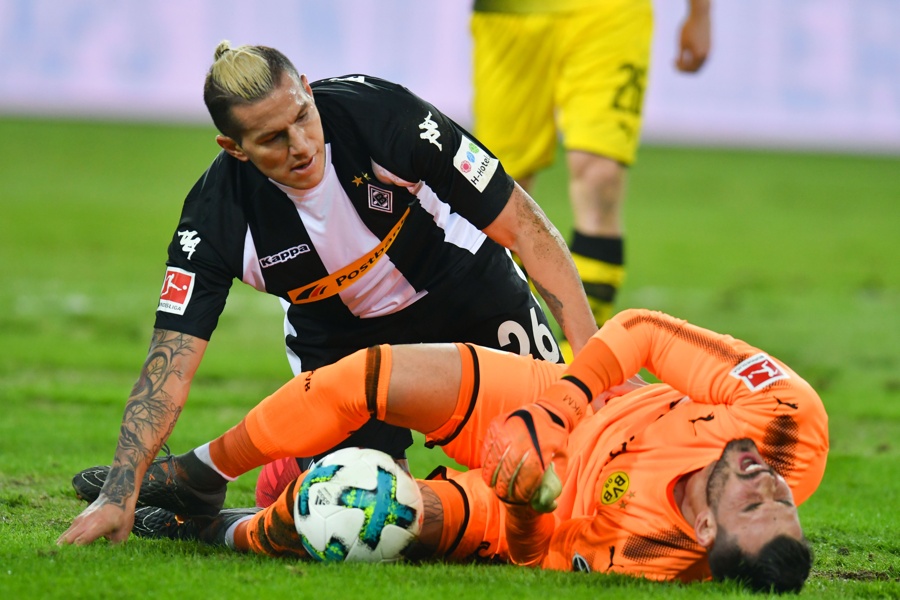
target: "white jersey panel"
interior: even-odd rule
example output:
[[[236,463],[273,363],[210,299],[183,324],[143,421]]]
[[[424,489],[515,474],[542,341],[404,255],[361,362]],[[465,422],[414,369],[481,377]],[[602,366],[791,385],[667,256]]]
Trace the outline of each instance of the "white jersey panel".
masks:
[[[249,225],[245,237],[243,257],[243,272],[242,281],[260,291],[265,292],[266,288],[256,249]]]
[[[326,144],[326,166],[324,178],[316,187],[308,190],[297,190],[275,183],[293,202],[320,259],[329,272],[333,273],[359,260],[382,241],[366,227],[340,183],[331,161],[330,144]],[[426,291],[417,292],[387,256],[383,256],[376,264],[356,279],[354,283],[338,295],[353,314],[361,318],[372,318],[392,313],[410,305],[425,295]]]
[[[433,216],[435,224],[444,231],[444,237],[445,241],[475,254],[483,243],[486,237],[484,233],[458,214],[451,212],[449,204],[441,200],[428,185],[421,181],[415,183],[404,180],[372,160],[371,162],[376,178],[383,182],[405,187],[419,199],[419,203],[427,212]]]
[[[290,322],[287,315],[288,309],[293,305],[285,299],[279,297],[279,300],[285,313],[284,324],[284,332],[286,337],[297,337],[298,333],[296,329]],[[302,362],[299,356],[287,345],[286,350],[287,357],[291,370],[295,376],[302,372]]]
[[[484,242],[487,236],[467,220],[451,210],[449,204],[441,200],[428,185],[424,184],[416,193],[420,205],[433,216],[435,224],[444,231],[445,241],[475,254]]]

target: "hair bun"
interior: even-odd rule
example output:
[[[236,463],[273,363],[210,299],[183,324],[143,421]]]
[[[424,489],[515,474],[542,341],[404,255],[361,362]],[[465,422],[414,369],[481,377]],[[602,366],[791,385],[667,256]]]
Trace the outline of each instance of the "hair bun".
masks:
[[[214,61],[218,61],[225,53],[232,50],[229,40],[222,40],[218,45],[215,50],[214,55]]]

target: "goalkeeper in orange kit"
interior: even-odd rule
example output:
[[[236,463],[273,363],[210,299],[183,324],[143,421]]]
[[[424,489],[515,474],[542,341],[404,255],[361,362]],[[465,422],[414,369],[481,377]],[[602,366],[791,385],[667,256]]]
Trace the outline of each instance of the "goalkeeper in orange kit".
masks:
[[[165,508],[183,514],[215,513],[222,505],[209,506],[209,498],[224,497],[225,481],[280,457],[314,454],[334,445],[371,416],[425,433],[428,444],[440,445],[450,457],[471,469],[461,474],[447,470],[421,482],[427,520],[415,555],[453,560],[496,559],[551,569],[622,573],[659,580],[741,579],[755,589],[798,590],[807,578],[812,558],[797,517],[797,507],[815,491],[824,471],[828,448],[827,417],[817,393],[785,364],[746,343],[653,311],[631,309],[614,316],[591,340],[569,368],[465,344],[382,346],[359,352],[335,364],[299,376],[254,408],[238,425],[216,440],[184,455],[155,463],[142,484],[140,502],[147,505],[169,494]],[[242,513],[222,511],[198,537],[261,554],[305,556],[294,526],[292,508],[302,475],[267,509]],[[134,515],[103,502],[102,494],[60,538],[60,543],[86,543],[130,529]],[[644,385],[631,378],[644,367],[665,383]],[[177,538],[184,525],[174,519],[156,534]]]

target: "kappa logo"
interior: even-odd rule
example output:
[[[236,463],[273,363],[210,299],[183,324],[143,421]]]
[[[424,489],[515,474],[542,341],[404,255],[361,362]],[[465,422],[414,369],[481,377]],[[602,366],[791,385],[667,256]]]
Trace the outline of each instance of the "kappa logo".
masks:
[[[756,391],[777,381],[791,378],[788,374],[782,370],[780,366],[764,353],[760,353],[745,360],[735,367],[730,373],[731,376],[744,382],[747,387],[752,391]]]
[[[462,135],[462,140],[453,160],[453,164],[459,172],[466,176],[469,182],[482,193],[495,173],[499,161],[492,157],[484,150],[466,137]]]
[[[370,208],[380,211],[390,213],[392,212],[392,191],[382,189],[368,183],[368,203]]]
[[[437,147],[442,151],[442,145],[438,141],[440,134],[437,123],[431,119],[432,113],[429,111],[423,122],[418,127],[424,131],[420,134],[420,138],[426,140]]]
[[[183,315],[187,307],[191,297],[193,289],[195,274],[175,267],[168,267],[166,272],[157,310],[179,315]]]
[[[259,261],[260,266],[264,269],[287,261],[293,259],[301,254],[310,252],[310,247],[306,244],[299,244],[299,245],[292,247],[275,254],[261,258]]]
[[[201,240],[197,235],[197,231],[186,230],[184,231],[177,231],[177,234],[180,238],[180,244],[183,251],[187,254],[187,258],[190,260],[197,247]]]

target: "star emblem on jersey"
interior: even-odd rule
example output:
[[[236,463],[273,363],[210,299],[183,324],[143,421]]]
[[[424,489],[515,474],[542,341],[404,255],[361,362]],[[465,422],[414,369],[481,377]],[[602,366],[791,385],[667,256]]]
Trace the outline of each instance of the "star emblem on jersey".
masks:
[[[368,203],[370,208],[379,211],[390,213],[392,212],[392,192],[388,190],[384,190],[369,183],[368,188]]]
[[[357,187],[363,183],[363,181],[362,177],[358,176],[357,176],[352,179],[352,183],[356,185]]]

